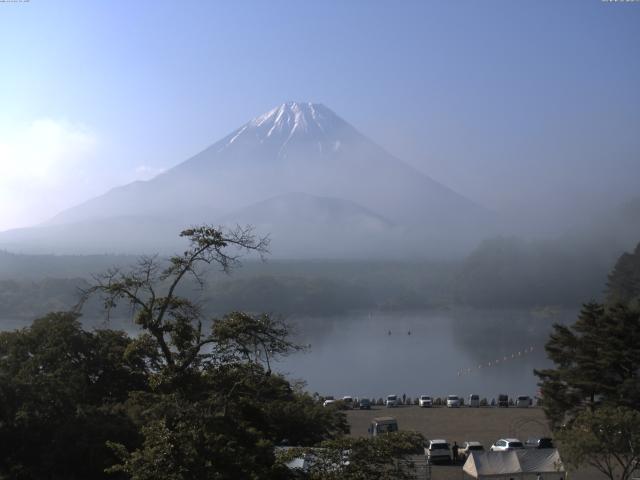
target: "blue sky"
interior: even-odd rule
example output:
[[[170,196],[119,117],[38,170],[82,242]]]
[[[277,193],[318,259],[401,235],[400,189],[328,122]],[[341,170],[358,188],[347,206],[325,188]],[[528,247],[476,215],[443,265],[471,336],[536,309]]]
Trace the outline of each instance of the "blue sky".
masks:
[[[334,1],[312,2],[276,1],[32,1],[0,4],[0,230],[36,223],[67,207],[128,181],[148,177],[189,157],[253,117],[287,100],[322,102],[392,153],[470,198],[494,210],[544,215],[549,208],[569,214],[580,207],[612,205],[640,192],[640,2],[564,1],[462,1],[450,2]]]

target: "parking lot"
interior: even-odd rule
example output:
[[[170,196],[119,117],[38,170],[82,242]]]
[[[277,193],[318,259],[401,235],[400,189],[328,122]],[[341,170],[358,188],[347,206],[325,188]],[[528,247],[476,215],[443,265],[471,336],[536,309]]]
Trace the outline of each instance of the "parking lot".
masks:
[[[427,438],[444,438],[452,444],[455,440],[460,446],[464,441],[480,441],[488,450],[492,443],[501,438],[514,437],[524,441],[530,437],[551,436],[543,410],[539,408],[495,408],[491,407],[473,408],[464,407],[458,408],[435,407],[431,408],[421,408],[417,406],[401,406],[394,408],[388,408],[376,406],[369,410],[348,410],[347,416],[351,429],[351,435],[357,437],[368,436],[367,429],[372,418],[382,416],[392,416],[396,418],[400,430],[412,430],[420,432]],[[445,465],[433,466],[433,480],[461,480],[463,476],[461,466]],[[597,480],[605,477],[591,470],[580,470],[569,477],[584,480]]]

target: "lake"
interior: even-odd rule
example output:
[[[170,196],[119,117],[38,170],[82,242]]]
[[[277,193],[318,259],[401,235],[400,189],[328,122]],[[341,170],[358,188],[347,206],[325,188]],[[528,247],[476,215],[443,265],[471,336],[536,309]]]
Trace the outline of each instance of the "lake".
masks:
[[[292,379],[305,380],[309,391],[339,397],[346,395],[377,398],[392,394],[415,396],[423,394],[440,397],[455,394],[468,398],[469,394],[476,393],[490,401],[500,393],[535,396],[538,390],[533,370],[550,366],[543,349],[553,323],[572,323],[577,315],[577,309],[543,309],[533,310],[515,309],[485,310],[456,307],[451,309],[403,312],[370,311],[330,317],[304,317],[287,319],[295,324],[297,342],[311,345],[306,351],[281,359],[275,368]],[[130,319],[114,319],[107,325],[111,328],[124,328],[135,335],[135,328]],[[25,320],[3,319],[0,324],[4,331],[26,326]],[[87,322],[98,325],[103,321]]]
[[[538,390],[533,370],[550,366],[543,349],[553,322],[572,323],[578,311],[557,309],[535,310],[484,310],[453,308],[455,309],[414,312],[364,312],[330,318],[296,318],[299,341],[310,344],[308,351],[282,359],[277,368],[293,379],[304,379],[310,392],[339,397],[346,395],[377,398],[392,394],[444,396],[452,393],[468,398],[469,394],[476,393],[490,401],[500,393],[535,396]]]

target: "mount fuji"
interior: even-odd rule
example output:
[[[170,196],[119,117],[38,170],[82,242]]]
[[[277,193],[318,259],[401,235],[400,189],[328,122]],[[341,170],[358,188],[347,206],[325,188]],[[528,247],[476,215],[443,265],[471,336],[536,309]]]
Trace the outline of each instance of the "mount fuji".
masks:
[[[196,155],[148,181],[138,181],[117,188],[60,213],[43,225],[0,233],[0,247],[22,251],[46,251],[58,253],[129,253],[172,249],[180,228],[197,223],[251,223],[259,233],[271,233],[273,254],[282,257],[427,256],[460,252],[472,246],[493,228],[494,219],[488,211],[391,155],[322,104],[289,102],[255,118]]]

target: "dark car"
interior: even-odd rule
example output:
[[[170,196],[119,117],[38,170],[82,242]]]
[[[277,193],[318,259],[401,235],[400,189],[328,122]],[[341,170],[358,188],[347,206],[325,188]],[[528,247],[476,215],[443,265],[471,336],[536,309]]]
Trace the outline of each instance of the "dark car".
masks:
[[[509,406],[509,400],[508,395],[502,394],[501,393],[498,397],[498,399],[497,406],[500,407],[505,407],[505,408]]]
[[[552,439],[547,437],[540,438],[529,438],[525,443],[525,447],[530,448],[544,449],[549,448],[555,448]]]
[[[359,401],[359,409],[363,409],[370,410],[371,408],[371,403],[369,399],[367,398],[361,398]]]

